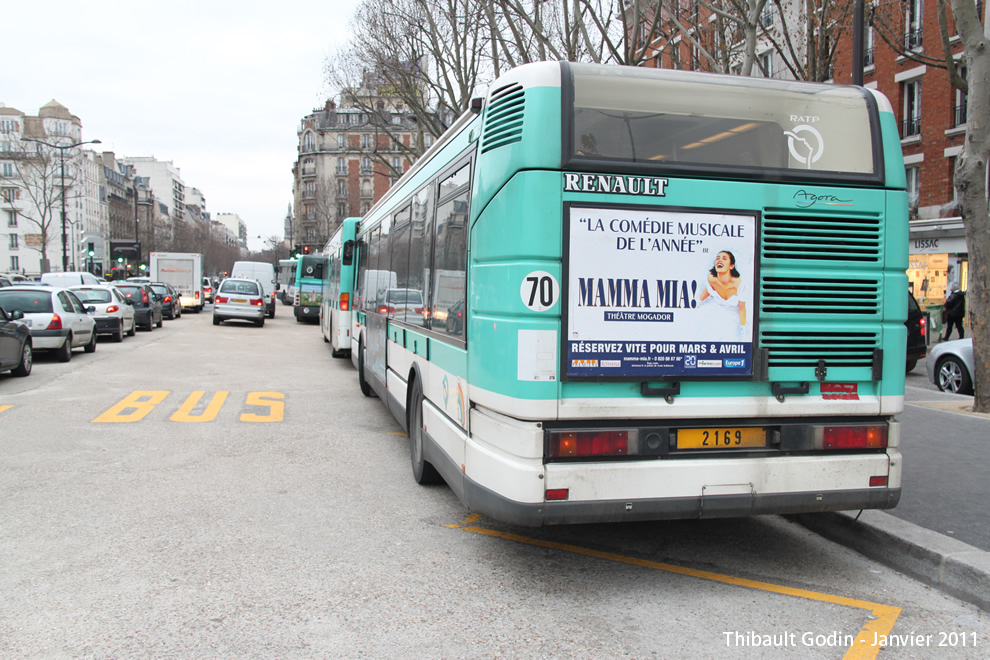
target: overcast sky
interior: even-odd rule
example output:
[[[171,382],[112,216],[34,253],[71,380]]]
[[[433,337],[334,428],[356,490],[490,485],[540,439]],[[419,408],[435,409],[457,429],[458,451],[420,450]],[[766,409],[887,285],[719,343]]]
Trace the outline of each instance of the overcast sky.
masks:
[[[292,198],[292,168],[296,155],[296,128],[301,118],[324,103],[327,92],[322,73],[325,57],[347,41],[348,25],[359,0],[172,0],[168,2],[31,0],[8,3],[2,12],[4,63],[0,68],[0,102],[33,116],[53,98],[82,120],[82,140],[101,139],[100,149],[114,151],[117,156],[154,156],[179,168],[185,185],[202,191],[209,213],[237,212],[247,224],[250,248],[259,250],[263,245],[255,236],[283,235],[283,221]]]

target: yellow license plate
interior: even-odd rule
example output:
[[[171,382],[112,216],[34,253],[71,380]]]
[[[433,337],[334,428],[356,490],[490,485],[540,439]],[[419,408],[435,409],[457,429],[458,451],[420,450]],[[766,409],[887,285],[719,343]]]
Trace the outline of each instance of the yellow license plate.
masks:
[[[248,301],[245,299],[232,299],[232,302],[237,303],[245,303]]]
[[[680,429],[677,433],[677,448],[682,449],[709,449],[755,447],[765,447],[767,434],[765,428],[705,428],[701,429]]]

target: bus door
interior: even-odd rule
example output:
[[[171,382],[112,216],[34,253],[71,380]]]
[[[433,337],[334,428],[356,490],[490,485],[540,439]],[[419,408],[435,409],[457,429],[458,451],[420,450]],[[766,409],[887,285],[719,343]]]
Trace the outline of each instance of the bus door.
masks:
[[[372,384],[384,400],[386,376],[386,353],[388,316],[383,308],[388,290],[395,286],[396,276],[390,269],[390,252],[389,248],[391,221],[391,217],[384,219],[380,228],[373,229],[368,270],[365,279],[365,292],[367,316],[367,369],[374,377]]]

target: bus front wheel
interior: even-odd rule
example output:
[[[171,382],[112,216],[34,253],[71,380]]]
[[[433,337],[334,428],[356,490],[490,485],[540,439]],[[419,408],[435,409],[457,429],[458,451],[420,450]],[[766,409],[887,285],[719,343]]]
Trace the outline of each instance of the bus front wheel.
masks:
[[[410,443],[410,452],[412,471],[414,479],[417,483],[423,485],[440,483],[443,479],[432,464],[425,460],[424,454],[423,423],[423,396],[421,386],[417,380],[410,398],[408,413],[408,432]]]

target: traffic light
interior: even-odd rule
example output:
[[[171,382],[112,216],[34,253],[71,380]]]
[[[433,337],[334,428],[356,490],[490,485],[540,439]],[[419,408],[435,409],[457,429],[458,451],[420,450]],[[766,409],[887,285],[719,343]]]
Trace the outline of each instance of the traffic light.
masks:
[[[296,244],[294,245],[293,254],[293,258],[299,258],[300,255],[302,250],[300,244]]]
[[[89,257],[93,257],[95,254],[95,247],[94,242],[88,242],[87,253]]]
[[[310,246],[304,246],[302,251],[304,255],[306,255],[310,254],[310,250],[311,250]]]

